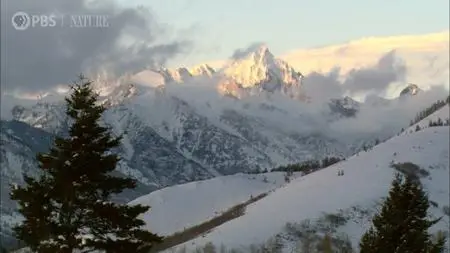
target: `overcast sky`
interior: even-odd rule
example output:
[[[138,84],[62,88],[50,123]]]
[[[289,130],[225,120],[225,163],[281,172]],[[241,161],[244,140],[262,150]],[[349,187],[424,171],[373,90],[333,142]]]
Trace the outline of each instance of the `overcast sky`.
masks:
[[[335,44],[370,36],[385,36],[409,34],[421,34],[444,31],[449,29],[449,0],[349,0],[230,0],[224,1],[208,0],[119,0],[123,5],[132,6],[142,4],[151,7],[161,20],[179,28],[189,29],[195,27],[195,36],[198,40],[195,53],[183,60],[189,65],[193,62],[201,62],[228,58],[236,48],[241,48],[257,42],[265,42],[275,55],[280,55],[293,49],[315,47]]]

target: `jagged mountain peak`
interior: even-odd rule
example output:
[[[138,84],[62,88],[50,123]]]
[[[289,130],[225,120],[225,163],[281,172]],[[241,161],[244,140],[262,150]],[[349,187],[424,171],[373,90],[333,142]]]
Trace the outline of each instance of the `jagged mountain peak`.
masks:
[[[100,71],[95,75],[89,78],[92,80],[93,87],[95,91],[99,93],[99,95],[103,97],[108,96],[112,93],[119,87],[124,85],[128,85],[130,82],[130,80],[133,75],[133,73],[128,72],[120,76],[116,76],[115,74],[111,72],[106,70],[101,70],[103,71]]]
[[[234,61],[237,62],[248,60],[252,60],[259,63],[267,63],[265,64],[275,61],[275,57],[270,51],[267,45],[265,44],[262,44],[255,46],[247,51],[234,56]]]
[[[415,84],[409,83],[407,87],[406,87],[401,91],[399,96],[401,97],[406,95],[410,95],[411,96],[415,95],[419,92],[421,91],[421,90],[417,84]]]
[[[261,45],[243,53],[238,54],[233,56],[231,62],[223,68],[223,72],[227,75],[236,76],[236,74],[242,74],[250,72],[254,72],[251,74],[265,74],[268,68],[275,68],[280,65],[281,61],[276,59],[274,55],[271,53],[266,45]]]
[[[342,97],[344,98],[331,99],[329,106],[332,112],[332,113],[336,113],[337,115],[341,115],[347,117],[354,117],[357,113],[358,112],[360,107],[360,103],[348,96]]]
[[[346,96],[342,98],[332,99],[332,101],[346,106],[347,107],[354,107],[359,105],[359,102],[358,102],[352,98],[348,96]]]
[[[165,83],[182,83],[194,77],[204,76],[209,77],[216,73],[215,69],[206,64],[201,64],[188,69],[188,68],[184,67],[174,68],[165,68],[163,67],[155,71],[158,73],[162,75],[165,81]]]
[[[189,72],[194,76],[206,76],[211,77],[216,71],[216,70],[207,64],[200,64],[189,69]]]
[[[303,75],[295,70],[285,62],[277,58],[271,53],[266,45],[260,45],[260,46],[239,55],[230,62],[221,70],[221,74],[224,76],[223,80],[219,85],[219,91],[224,92],[228,94],[239,93],[236,89],[255,89],[273,92],[274,91],[281,91],[287,93],[292,93],[292,88],[296,89],[300,87]]]

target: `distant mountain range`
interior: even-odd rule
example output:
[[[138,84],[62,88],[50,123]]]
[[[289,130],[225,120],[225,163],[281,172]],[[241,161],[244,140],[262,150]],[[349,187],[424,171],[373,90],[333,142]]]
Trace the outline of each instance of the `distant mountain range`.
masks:
[[[340,76],[345,76],[355,68],[361,68],[375,65],[382,56],[389,52],[394,52],[400,63],[405,65],[407,69],[406,78],[405,82],[410,82],[418,84],[426,88],[433,85],[441,85],[448,88],[450,75],[449,60],[450,51],[449,30],[428,34],[376,37],[369,37],[338,44],[319,47],[293,50],[278,57],[297,70],[301,70],[302,74],[307,75],[313,72],[328,73],[338,67]],[[229,61],[220,60],[208,63],[212,67],[219,69],[226,65]],[[397,89],[392,90],[394,96],[400,92],[402,88],[400,85]]]
[[[366,101],[357,101],[348,96],[333,97],[322,102],[322,97],[308,93],[307,84],[303,83],[304,75],[282,60],[275,57],[265,45],[229,62],[218,70],[204,64],[194,68],[161,69],[150,69],[112,79],[104,74],[95,79],[95,88],[101,95],[100,99],[108,108],[102,122],[110,127],[116,135],[123,134],[122,145],[118,151],[123,160],[118,168],[120,173],[138,179],[139,189],[120,195],[120,201],[126,201],[148,192],[168,186],[225,175],[255,170],[329,156],[347,157],[357,152],[365,145],[389,138],[405,126],[417,111],[432,102],[427,92],[404,92],[413,95],[388,100],[375,95]],[[2,218],[2,222],[8,227],[18,219],[14,204],[8,200],[9,184],[23,182],[22,173],[38,173],[34,154],[48,149],[54,135],[66,135],[70,123],[65,116],[64,91],[49,92],[34,102],[4,94],[2,101],[8,101],[9,115],[2,114],[1,151]],[[391,125],[367,126],[367,119],[377,120],[385,118],[392,112],[398,113]],[[374,109],[381,115],[372,115]],[[9,233],[7,228],[2,233]]]

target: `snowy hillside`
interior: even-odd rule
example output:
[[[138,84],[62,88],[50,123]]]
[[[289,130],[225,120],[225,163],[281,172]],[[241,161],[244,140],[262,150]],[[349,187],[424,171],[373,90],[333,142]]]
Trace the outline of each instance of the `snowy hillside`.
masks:
[[[278,172],[258,174],[251,175],[239,173],[234,175],[217,177],[212,179],[168,187],[138,198],[129,203],[130,205],[137,204],[147,205],[151,207],[150,212],[141,216],[147,223],[148,229],[154,232],[164,236],[173,234],[212,218],[220,214],[224,211],[236,205],[260,194],[268,192],[279,187],[285,183],[284,178],[284,173]]]
[[[443,208],[449,205],[449,176],[449,127],[432,127],[414,133],[394,137],[366,152],[362,152],[344,161],[317,172],[296,179],[286,186],[277,190],[261,200],[247,207],[245,215],[220,226],[204,236],[184,244],[188,249],[211,242],[217,245],[223,244],[230,248],[257,243],[259,244],[278,234],[289,245],[289,234],[284,230],[287,222],[299,222],[307,220],[318,221],[325,213],[331,213],[343,215],[346,221],[337,227],[337,232],[344,232],[348,235],[355,246],[363,232],[370,226],[370,218],[378,201],[387,195],[395,171],[390,164],[410,162],[418,165],[429,174],[420,179],[429,194],[430,199],[437,204],[432,208],[432,215],[436,217],[445,216],[434,228],[447,231],[449,223],[449,217],[444,214]],[[336,176],[340,168],[346,173],[342,176]],[[445,113],[447,107],[439,112]]]

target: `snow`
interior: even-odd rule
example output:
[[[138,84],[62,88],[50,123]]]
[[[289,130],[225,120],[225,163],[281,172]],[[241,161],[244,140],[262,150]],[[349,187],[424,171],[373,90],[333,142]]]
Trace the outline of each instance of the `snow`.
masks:
[[[169,235],[211,219],[230,208],[260,194],[276,189],[284,184],[284,173],[280,172],[272,172],[274,173],[256,174],[252,175],[239,173],[234,175],[217,177],[212,179],[168,187],[138,198],[129,203],[130,205],[139,204],[148,205],[151,207],[150,211],[141,217],[147,222],[146,227],[151,231],[163,235]]]
[[[154,71],[148,70],[144,70],[134,75],[131,80],[139,85],[152,87],[154,88],[164,84],[164,79],[162,75]]]
[[[212,67],[207,64],[201,64],[197,66],[195,66],[189,69],[189,72],[194,76],[198,76],[202,75],[203,76],[207,76],[211,77],[215,72],[215,71]]]
[[[229,86],[235,83],[243,88],[252,88],[258,85],[264,84],[264,88],[273,91],[281,82],[286,85],[289,86],[297,87],[301,85],[301,81],[302,75],[296,71],[286,63],[283,61],[275,58],[273,54],[269,51],[266,45],[262,45],[237,58],[222,69],[221,71],[227,79],[228,83],[224,85],[230,88]]]
[[[449,176],[449,131],[448,127],[433,127],[409,134],[397,136],[375,147],[367,152],[360,153],[344,161],[331,166],[325,169],[294,180],[286,186],[278,189],[267,197],[247,207],[245,215],[216,228],[212,232],[185,244],[188,248],[212,242],[217,245],[225,244],[229,248],[263,242],[281,231],[287,222],[297,222],[307,219],[314,219],[319,218],[322,212],[335,212],[340,209],[347,209],[353,206],[361,206],[373,209],[375,203],[387,195],[395,170],[390,167],[391,162],[413,162],[429,172],[430,176],[422,179],[423,186],[428,192],[431,200],[439,203],[439,208],[432,208],[432,214],[436,217],[443,216],[442,207],[449,205]],[[360,236],[370,223],[362,223],[350,222],[340,229],[350,235],[354,246],[358,241]],[[444,215],[443,220],[435,226],[444,230],[448,229],[448,223],[449,217]],[[344,176],[337,177],[337,169],[342,169],[346,172]],[[438,112],[443,113],[447,108]]]

